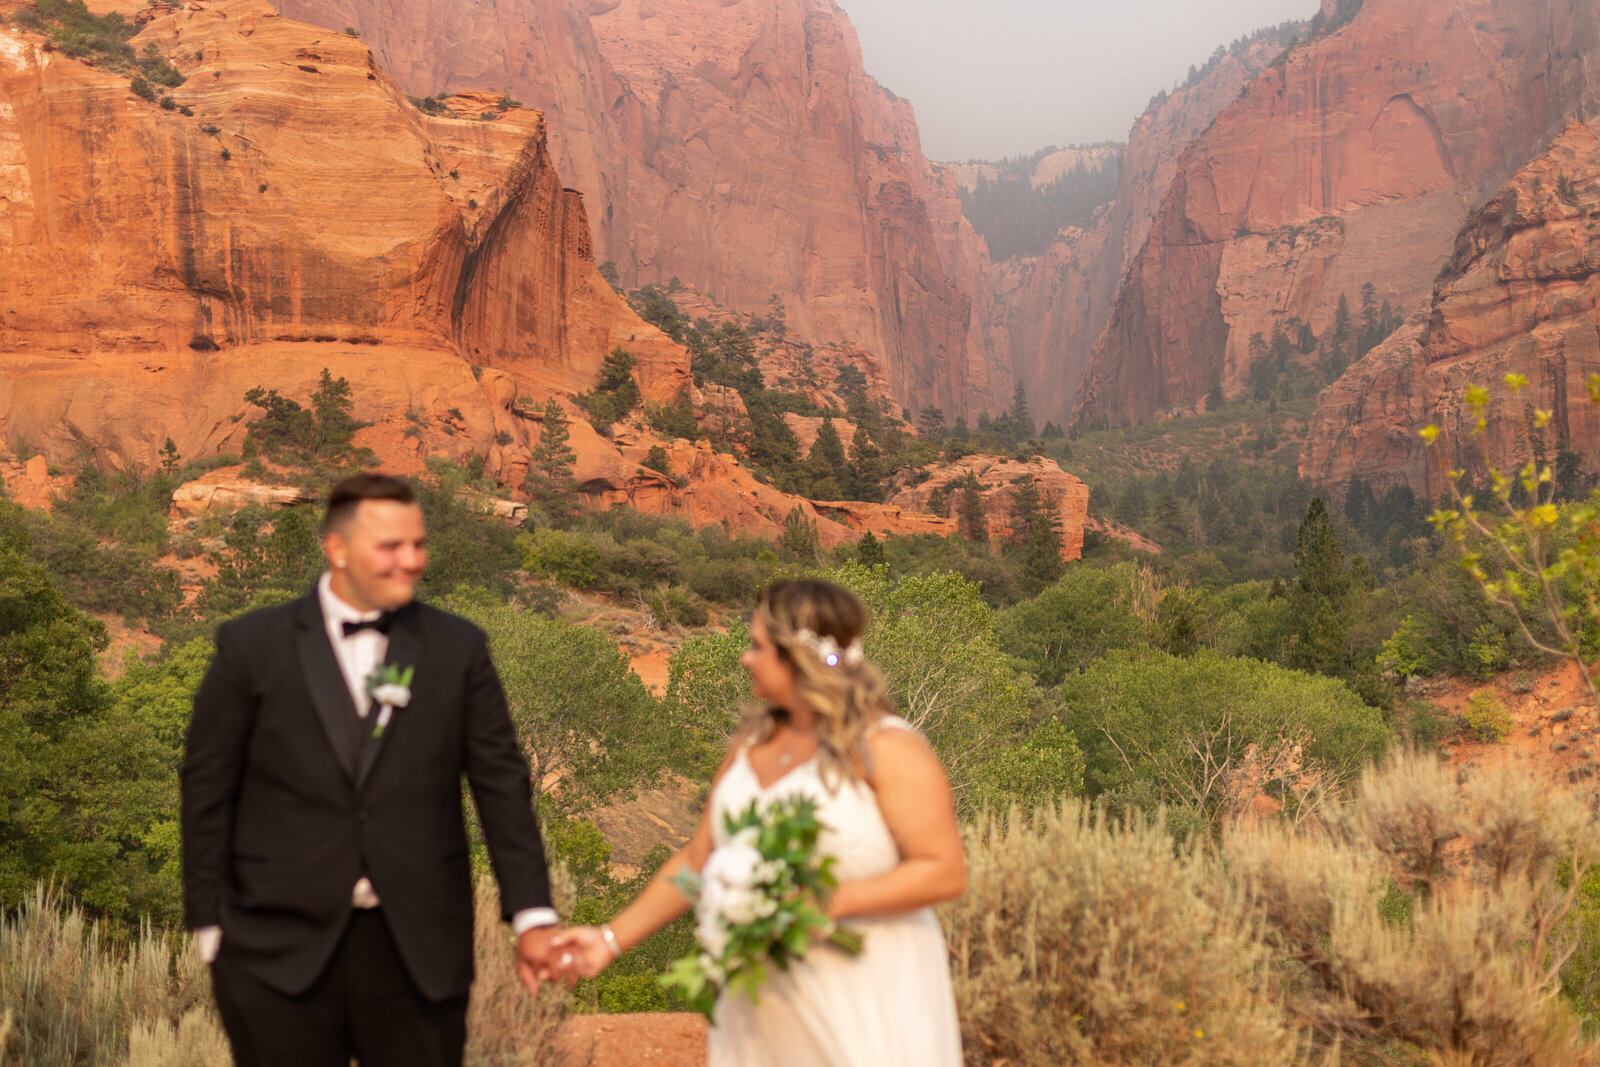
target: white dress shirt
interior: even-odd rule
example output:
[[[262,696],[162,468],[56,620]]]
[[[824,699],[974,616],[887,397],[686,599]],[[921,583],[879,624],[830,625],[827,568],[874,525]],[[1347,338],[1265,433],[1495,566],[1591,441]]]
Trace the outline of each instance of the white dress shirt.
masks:
[[[361,612],[341,599],[331,588],[331,572],[324,572],[317,584],[317,593],[328,638],[359,716],[364,719],[370,714],[372,701],[367,682],[375,670],[384,662],[388,648],[388,635],[376,629],[363,629],[347,636],[343,630],[343,623],[376,620],[382,613],[378,611]],[[514,931],[519,936],[530,928],[557,924],[559,918],[554,908],[519,909],[512,918]],[[220,947],[221,929],[217,925],[196,929],[195,938],[203,959],[208,963],[213,961]],[[369,879],[362,875],[352,888],[351,905],[357,909],[373,909],[382,903]]]

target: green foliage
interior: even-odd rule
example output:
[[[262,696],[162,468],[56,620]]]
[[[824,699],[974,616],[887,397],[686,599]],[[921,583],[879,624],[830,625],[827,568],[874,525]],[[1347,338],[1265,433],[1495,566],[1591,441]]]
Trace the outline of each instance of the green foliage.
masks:
[[[646,422],[654,432],[670,439],[696,440],[701,434],[688,391],[681,391],[671,403],[666,405],[652,404],[646,405]]]
[[[147,708],[111,691],[97,673],[96,655],[108,644],[104,626],[72,608],[40,567],[26,560],[26,538],[13,527],[0,536],[0,663],[0,748],[7,756],[0,764],[0,906],[17,907],[40,881],[53,882],[96,911],[132,921],[146,914],[165,922],[177,918],[172,863],[176,859],[175,839],[162,829],[176,821],[177,742],[168,707]]]
[[[642,462],[643,467],[671,476],[671,465],[669,456],[665,448],[659,445],[655,445],[650,448]]]
[[[581,394],[575,398],[597,431],[604,433],[615,423],[642,403],[642,394],[633,373],[638,361],[622,347],[615,347],[604,359],[599,379],[593,391]]]
[[[743,621],[735,621],[724,633],[706,632],[690,635],[668,661],[668,682],[664,702],[671,710],[674,720],[682,723],[690,750],[690,760],[682,772],[695,780],[708,781],[723,757],[730,738],[740,718],[742,705],[751,699],[748,678],[739,660],[749,645],[748,631]]]
[[[573,818],[611,801],[630,799],[638,789],[652,785],[666,767],[676,765],[682,748],[655,701],[611,640],[593,629],[561,623],[530,610],[519,610],[482,596],[457,595],[448,606],[484,629],[531,772],[531,781],[537,801],[560,818]],[[560,780],[546,792],[546,778],[559,772]]]
[[[427,524],[428,542],[428,563],[418,590],[426,598],[442,597],[461,587],[481,587],[505,596],[512,589],[511,576],[522,563],[515,532],[486,511],[486,506],[473,504],[474,494],[466,487],[464,473],[450,467],[431,480],[413,479],[412,483]]]
[[[1153,574],[1132,564],[1123,563],[1104,569],[1076,564],[1060,580],[1030,599],[995,614],[995,629],[1000,646],[1041,685],[1053,688],[1070,675],[1078,674],[1113,649],[1143,649],[1151,644],[1158,589]]]
[[[945,763],[964,811],[984,802],[1006,803],[1016,789],[1032,795],[1057,795],[1079,780],[1077,743],[1070,738],[1048,733],[1031,742],[1035,724],[1026,681],[1015,674],[996,637],[993,614],[973,584],[951,573],[891,578],[885,569],[846,564],[826,575],[860,596],[874,616],[864,644],[867,657],[881,668],[900,714],[924,732]]]
[[[318,387],[311,395],[309,409],[273,390],[256,387],[245,393],[244,401],[262,409],[263,415],[250,423],[250,436],[268,456],[281,462],[306,465],[321,461],[339,464],[353,460],[351,441],[353,433],[363,425],[352,417],[353,403],[349,381],[343,377],[334,378],[326,367],[322,369]]]
[[[1228,658],[1203,650],[1186,659],[1159,652],[1114,651],[1065,681],[1060,691],[1068,723],[1084,748],[1087,762],[1085,780],[1089,795],[1148,808],[1165,803],[1206,821],[1237,810],[1259,787],[1274,792],[1288,803],[1298,802],[1299,767],[1314,767],[1327,783],[1347,783],[1386,749],[1391,736],[1378,711],[1367,706],[1339,682],[1247,659]],[[1299,753],[1293,761],[1267,760],[1274,751]],[[1251,762],[1263,764],[1260,774],[1239,773]]]
[[[524,486],[533,504],[540,508],[551,521],[560,522],[570,519],[577,507],[577,484],[572,472],[577,454],[570,448],[570,432],[566,415],[553,395],[545,404],[539,436],[533,448]]]
[[[1504,707],[1491,691],[1481,689],[1470,696],[1462,712],[1462,719],[1466,727],[1478,740],[1488,743],[1502,743],[1508,738],[1514,726],[1514,722]]]
[[[784,529],[778,543],[780,554],[787,560],[813,566],[820,561],[820,543],[815,520],[809,517],[802,506],[797,503],[785,517]]]

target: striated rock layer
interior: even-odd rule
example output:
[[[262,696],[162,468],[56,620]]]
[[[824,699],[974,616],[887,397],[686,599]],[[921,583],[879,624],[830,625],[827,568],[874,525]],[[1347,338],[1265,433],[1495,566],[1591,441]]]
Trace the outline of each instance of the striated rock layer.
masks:
[[[1479,470],[1486,460],[1507,471],[1526,462],[1531,452],[1526,404],[1554,414],[1543,434],[1547,462],[1565,450],[1580,457],[1591,474],[1595,469],[1595,445],[1600,442],[1600,409],[1590,402],[1586,380],[1600,370],[1600,123],[1572,124],[1474,215],[1461,232],[1426,316],[1419,316],[1352,367],[1322,394],[1302,458],[1302,475],[1320,484],[1342,485],[1358,474],[1380,489],[1405,484],[1424,499],[1436,499],[1444,489],[1443,469]],[[1485,433],[1474,438],[1475,418],[1462,401],[1468,384],[1491,386],[1495,400]],[[1526,376],[1530,386],[1514,400],[1499,383],[1511,371]],[[1425,448],[1417,432],[1432,422],[1442,431],[1434,448]]]
[[[1299,47],[1254,80],[1186,151],[1145,242],[1119,292],[1107,326],[1094,348],[1075,412],[1078,419],[1138,419],[1196,403],[1217,373],[1229,394],[1240,389],[1248,373],[1248,338],[1294,316],[1325,331],[1341,293],[1354,299],[1364,281],[1401,309],[1421,307],[1466,210],[1512,175],[1571,116],[1593,115],[1600,104],[1600,71],[1590,59],[1600,47],[1600,10],[1589,0],[1367,0],[1351,23]]]
[[[1002,410],[1013,387],[1006,340],[990,332],[983,245],[961,216],[955,183],[923,158],[911,108],[865,74],[854,29],[833,0],[542,0],[517,7],[448,4],[443,0],[285,0],[285,12],[321,25],[357,28],[408,92],[423,95],[450,88],[504,85],[517,98],[548,110],[553,151],[562,174],[586,195],[600,259],[613,260],[627,286],[678,279],[741,312],[762,314],[773,295],[784,302],[791,331],[801,340],[857,344],[879,357],[902,404],[940,406],[953,415]]]
[[[609,348],[624,343],[639,360],[638,376],[646,395],[665,400],[687,384],[686,353],[632,313],[596,274],[581,196],[564,188],[549,160],[540,113],[513,109],[494,121],[419,114],[356,38],[289,21],[262,0],[220,0],[155,18],[132,43],[154,46],[187,76],[170,111],[132,95],[127,79],[51,52],[39,36],[0,26],[0,301],[0,433],[61,457],[86,440],[118,458],[148,464],[169,435],[187,458],[240,446],[245,392],[259,384],[304,402],[324,367],[351,380],[357,419],[417,428],[411,439],[449,455],[486,454],[494,471],[529,441],[512,408],[519,394],[588,388]],[[494,95],[453,101],[464,114],[482,114]]]

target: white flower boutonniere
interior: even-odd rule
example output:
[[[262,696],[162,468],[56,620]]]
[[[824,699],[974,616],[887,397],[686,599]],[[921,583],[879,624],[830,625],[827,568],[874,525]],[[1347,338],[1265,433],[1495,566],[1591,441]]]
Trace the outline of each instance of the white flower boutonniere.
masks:
[[[367,688],[373,703],[380,707],[372,737],[379,738],[387,727],[396,708],[404,708],[409,704],[411,697],[411,684],[415,668],[411,666],[402,669],[393,664],[383,664],[376,668],[368,679]]]

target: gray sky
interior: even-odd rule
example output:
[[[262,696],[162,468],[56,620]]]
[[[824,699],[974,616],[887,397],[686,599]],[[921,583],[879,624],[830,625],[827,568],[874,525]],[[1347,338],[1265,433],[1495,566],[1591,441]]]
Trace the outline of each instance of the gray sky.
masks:
[[[915,107],[925,155],[937,161],[957,161],[1025,154],[1045,146],[1124,140],[1133,121],[1156,92],[1184,79],[1190,65],[1202,64],[1215,48],[1255,29],[1293,19],[1308,19],[1318,10],[1318,0],[838,0],[859,32],[867,72]]]

